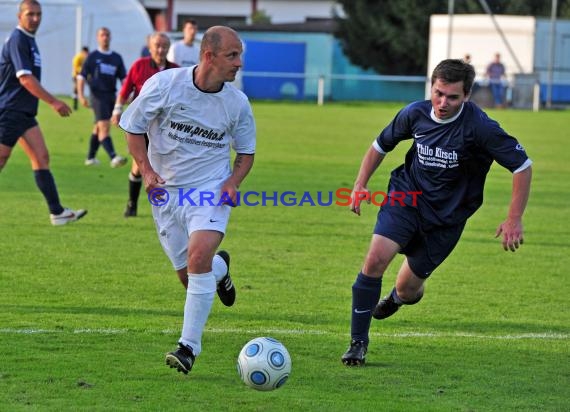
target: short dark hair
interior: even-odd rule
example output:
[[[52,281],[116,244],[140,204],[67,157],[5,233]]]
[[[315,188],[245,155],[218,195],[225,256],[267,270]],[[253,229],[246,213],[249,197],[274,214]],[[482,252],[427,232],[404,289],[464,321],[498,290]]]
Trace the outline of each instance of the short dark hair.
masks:
[[[190,25],[196,26],[198,25],[196,20],[194,19],[186,19],[183,21],[182,28],[186,26],[188,24],[192,24]]]
[[[466,96],[470,93],[475,77],[475,71],[472,65],[459,59],[447,59],[440,62],[433,71],[431,78],[431,84],[433,85],[438,78],[445,83],[456,83],[462,81],[463,83],[463,90]]]

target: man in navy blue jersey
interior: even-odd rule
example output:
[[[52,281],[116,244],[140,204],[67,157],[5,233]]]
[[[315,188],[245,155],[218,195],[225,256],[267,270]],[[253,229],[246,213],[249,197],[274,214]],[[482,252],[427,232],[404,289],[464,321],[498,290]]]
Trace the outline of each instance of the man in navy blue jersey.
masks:
[[[502,236],[503,249],[514,251],[523,243],[522,217],[529,196],[531,177],[531,161],[520,144],[473,103],[468,101],[475,74],[473,66],[460,60],[450,59],[440,62],[434,70],[431,79],[431,99],[413,103],[403,108],[375,140],[363,159],[351,196],[351,210],[360,216],[360,202],[370,199],[367,183],[386,155],[402,140],[413,140],[402,165],[392,171],[388,189],[390,199],[380,209],[369,249],[362,268],[352,287],[351,344],[341,359],[346,366],[364,365],[368,346],[371,318],[383,319],[395,313],[401,305],[417,303],[423,296],[425,280],[447,257],[458,242],[467,220],[482,204],[485,179],[493,160],[513,173],[512,195],[507,218],[497,227],[496,236]],[[389,295],[379,301],[383,273],[398,252],[406,256],[398,273],[395,286]]]
[[[50,220],[53,225],[62,225],[78,220],[86,214],[86,210],[72,210],[61,205],[57,188],[49,166],[49,156],[44,137],[36,119],[39,99],[45,101],[61,116],[66,117],[70,115],[71,109],[66,103],[56,98],[41,86],[41,58],[35,39],[35,34],[41,22],[42,12],[40,3],[35,0],[24,0],[19,4],[18,25],[3,44],[0,59],[0,171],[2,170],[10,156],[14,147],[18,141],[30,160],[36,183],[47,203],[50,213]]]
[[[111,159],[110,165],[114,168],[121,167],[127,163],[127,159],[116,154],[110,134],[111,119],[116,97],[116,88],[118,80],[122,81],[126,76],[126,70],[121,56],[110,49],[111,34],[108,28],[102,27],[97,32],[98,49],[89,54],[78,77],[78,97],[84,107],[89,107],[89,103],[84,94],[84,83],[88,83],[91,94],[91,103],[95,116],[95,122],[89,142],[88,156],[85,162],[85,166],[95,166],[100,163],[95,156],[101,144]]]

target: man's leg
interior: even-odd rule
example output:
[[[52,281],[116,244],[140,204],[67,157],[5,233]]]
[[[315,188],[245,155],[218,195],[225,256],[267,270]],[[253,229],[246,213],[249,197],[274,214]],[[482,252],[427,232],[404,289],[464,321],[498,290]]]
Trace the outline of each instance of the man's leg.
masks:
[[[56,185],[53,177],[49,169],[49,154],[43,135],[39,126],[34,126],[26,131],[19,141],[20,146],[22,147],[29,159],[31,164],[37,186],[43,195],[50,211],[51,215],[58,215],[62,213],[64,209],[60,202]]]
[[[49,153],[42,133],[40,127],[36,125],[26,131],[20,140],[19,143],[29,158],[37,186],[43,195],[50,211],[50,220],[53,225],[63,225],[78,220],[87,214],[87,210],[76,210],[66,209],[61,205],[57,188],[52,174],[49,168]]]
[[[395,313],[402,304],[411,305],[420,301],[424,293],[424,282],[439,265],[450,255],[460,238],[465,225],[465,221],[454,226],[439,228],[423,233],[421,237],[416,238],[416,243],[405,248],[406,258],[402,265],[398,274],[395,287],[390,294],[381,300],[373,311],[373,316],[378,319],[383,319]]]
[[[348,366],[356,366],[364,364],[369,338],[369,330],[372,316],[372,312],[378,301],[381,292],[382,276],[389,264],[400,249],[400,245],[386,237],[375,234],[372,239],[362,270],[358,275],[352,287],[351,335],[351,343],[349,348],[346,353],[342,356],[342,362]]]
[[[223,238],[223,234],[216,231],[203,230],[193,232],[190,237],[188,247],[188,278],[186,302],[185,301],[183,327],[178,350],[168,353],[166,357],[166,364],[184,373],[188,373],[193,366],[194,358],[201,353],[201,337],[211,309],[216,290],[216,278],[212,269],[212,263],[215,253]]]
[[[96,122],[93,126],[92,132],[89,139],[89,147],[87,157],[85,164],[87,166],[96,166],[101,163],[96,159],[96,155],[100,145],[98,134],[98,127]]]
[[[389,295],[380,300],[373,311],[373,317],[377,319],[383,319],[393,315],[403,304],[411,305],[419,302],[423,296],[425,279],[423,279],[414,274],[408,263],[408,259],[405,259],[398,273],[395,286]]]
[[[216,280],[217,286],[217,292],[222,302],[225,306],[232,306],[235,299],[235,288],[231,279],[229,272],[230,259],[229,254],[225,251],[218,251],[212,260],[212,271]],[[176,271],[179,279],[185,289],[188,289],[188,272],[187,267],[185,267]]]
[[[110,157],[111,161],[111,167],[115,168],[123,166],[127,163],[127,159],[117,155],[114,147],[112,139],[110,135],[110,120],[109,119],[105,120],[100,120],[97,122],[98,132],[98,137],[101,145]]]
[[[137,215],[138,204],[138,200],[142,186],[142,177],[138,166],[133,157],[131,165],[131,170],[129,174],[129,198],[127,204],[124,214],[125,217],[131,217]],[[149,136],[145,135],[145,142],[148,151],[149,142],[148,137]]]
[[[138,200],[142,186],[142,177],[139,169],[137,163],[133,160],[131,164],[131,169],[129,173],[128,180],[128,190],[129,196],[126,208],[124,214],[125,217],[133,217],[137,216],[138,204]]]
[[[2,170],[6,164],[10,156],[12,151],[12,147],[5,145],[0,143],[0,171],[2,171]]]

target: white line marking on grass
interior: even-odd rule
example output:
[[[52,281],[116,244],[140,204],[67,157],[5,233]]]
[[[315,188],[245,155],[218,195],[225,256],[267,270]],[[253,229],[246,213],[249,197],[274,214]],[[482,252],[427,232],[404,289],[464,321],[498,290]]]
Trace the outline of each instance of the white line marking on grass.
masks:
[[[489,335],[466,332],[448,332],[429,331],[423,332],[381,333],[371,331],[370,336],[392,338],[460,338],[490,340],[521,340],[525,339],[536,340],[570,340],[570,334],[545,332],[539,333],[527,333],[500,335]],[[181,331],[170,329],[131,329],[109,328],[86,328],[69,330],[63,329],[38,329],[28,328],[24,329],[10,328],[1,328],[0,334],[85,334],[116,335],[132,333],[177,335]],[[250,328],[206,328],[205,333],[234,333],[247,334],[270,335],[274,334],[283,335],[339,335],[336,332],[310,329],[272,329]]]

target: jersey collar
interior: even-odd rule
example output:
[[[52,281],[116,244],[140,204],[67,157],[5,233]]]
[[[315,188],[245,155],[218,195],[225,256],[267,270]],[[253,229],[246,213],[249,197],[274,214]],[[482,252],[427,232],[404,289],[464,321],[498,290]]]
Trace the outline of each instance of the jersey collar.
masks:
[[[439,119],[435,114],[434,108],[432,107],[430,114],[431,119],[438,123],[443,124],[450,123],[456,120],[461,114],[465,103],[462,103],[461,107],[457,114],[451,118],[447,119]]]
[[[19,30],[25,34],[26,35],[32,38],[35,38],[35,34],[29,32],[24,29],[20,26],[18,24],[17,29]]]

